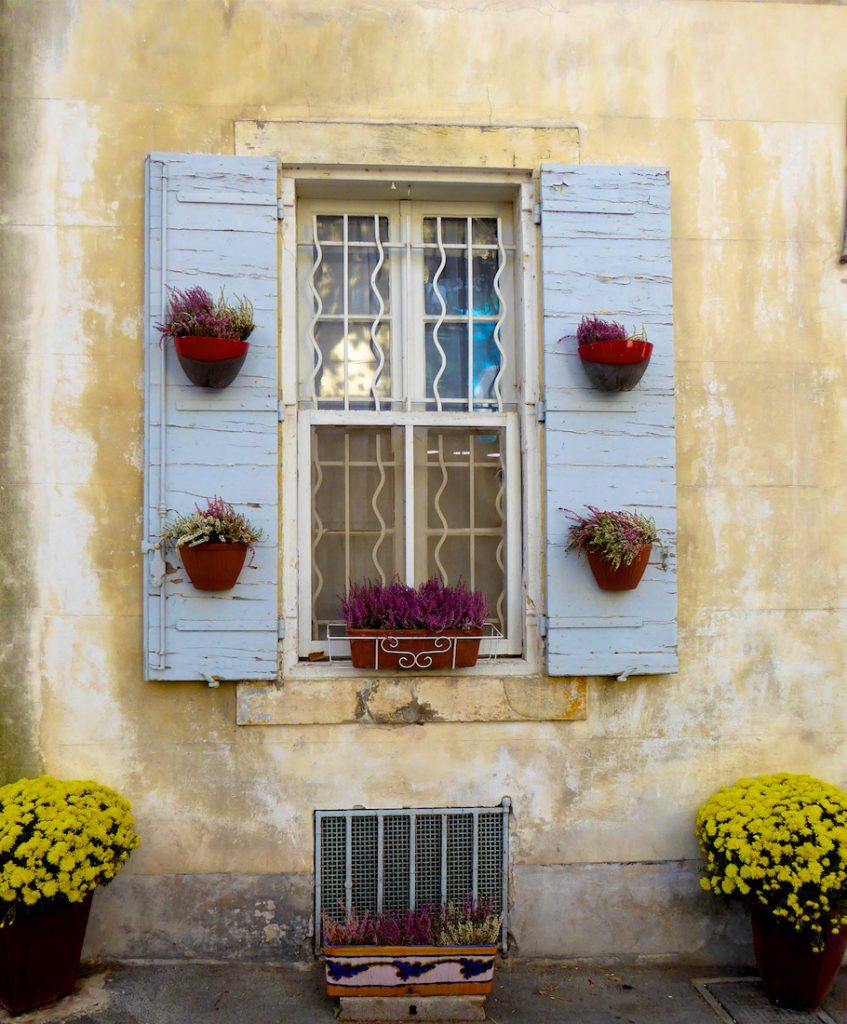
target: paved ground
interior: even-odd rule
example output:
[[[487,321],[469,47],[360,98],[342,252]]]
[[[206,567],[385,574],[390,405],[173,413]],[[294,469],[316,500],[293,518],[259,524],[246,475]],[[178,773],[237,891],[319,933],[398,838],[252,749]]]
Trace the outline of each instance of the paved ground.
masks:
[[[90,969],[73,994],[59,1003],[12,1019],[0,1011],[0,1023],[13,1019],[20,1024],[231,1024],[333,1024],[335,1004],[323,995],[318,972],[313,967],[169,962],[118,965]],[[497,1024],[709,1024],[718,1024],[719,1019],[692,987],[692,979],[750,974],[731,968],[688,967],[680,964],[584,963],[578,965],[512,959],[498,965],[494,990],[487,1003],[489,1019]],[[847,1024],[847,974],[844,970],[825,1008],[838,1024]]]

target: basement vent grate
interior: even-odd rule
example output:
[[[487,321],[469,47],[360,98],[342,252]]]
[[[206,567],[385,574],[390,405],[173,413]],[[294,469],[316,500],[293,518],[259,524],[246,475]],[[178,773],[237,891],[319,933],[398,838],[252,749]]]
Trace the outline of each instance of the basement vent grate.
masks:
[[[835,1019],[823,1009],[813,1012],[793,1010],[773,1006],[764,995],[758,978],[744,977],[731,978],[697,979],[692,982],[694,986],[724,1024],[843,1024],[843,1018]]]
[[[372,809],[315,811],[315,942],[317,951],[321,945],[321,912],[339,920],[352,911],[357,914],[406,909],[460,900],[467,895],[492,899],[496,913],[504,915],[500,947],[506,952],[508,896],[508,855],[510,798],[506,797],[495,807]]]

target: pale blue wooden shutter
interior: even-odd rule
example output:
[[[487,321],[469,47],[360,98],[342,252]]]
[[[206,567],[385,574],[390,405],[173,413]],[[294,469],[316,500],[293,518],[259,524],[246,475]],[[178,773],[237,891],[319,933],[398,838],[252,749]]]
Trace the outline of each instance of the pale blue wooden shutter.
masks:
[[[277,178],[273,159],[160,153],[148,157],[146,167],[145,408],[145,545],[144,594],[145,678],[170,680],[271,679],[277,676],[278,487]],[[163,350],[154,324],[162,319],[164,287],[184,287],[201,285],[216,296],[223,286],[228,296],[245,294],[254,305],[256,325],[242,372],[229,388],[218,391],[192,386],[181,371],[170,341]],[[214,495],[222,496],[264,530],[264,539],[256,546],[254,568],[245,567],[234,590],[217,593],[194,590],[172,548],[167,554],[167,572],[157,545],[160,532],[160,511],[185,513]]]
[[[548,672],[552,675],[628,675],[677,671],[677,638],[674,395],[669,172],[661,168],[544,165],[541,172],[546,480],[546,556]],[[657,548],[637,590],[626,592],[600,591],[585,560],[565,551],[568,520],[559,509],[563,506],[582,512],[588,504],[609,510],[625,509],[645,511],[664,529],[671,555],[663,572]],[[611,394],[592,389],[581,366],[574,336],[582,315],[599,315],[638,329],[643,324],[655,348],[645,376],[634,391]]]

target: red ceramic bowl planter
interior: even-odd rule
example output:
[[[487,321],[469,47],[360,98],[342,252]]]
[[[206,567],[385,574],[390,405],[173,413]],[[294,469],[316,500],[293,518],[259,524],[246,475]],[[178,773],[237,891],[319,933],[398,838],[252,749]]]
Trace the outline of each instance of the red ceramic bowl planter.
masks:
[[[181,366],[189,380],[196,385],[220,390],[230,385],[238,375],[246,358],[250,343],[242,340],[200,336],[188,336],[174,338],[175,349]]]
[[[597,583],[601,589],[615,591],[631,590],[637,587],[647,566],[652,548],[652,544],[643,547],[630,565],[621,564],[616,570],[599,551],[588,549],[586,553],[588,561]]]
[[[822,952],[812,952],[809,941],[798,934],[795,930],[770,916],[753,909],[752,918],[753,941],[757,967],[765,994],[773,1003],[786,1008],[812,1011],[817,1009],[826,998],[834,982],[847,947],[847,926],[836,932],[829,931]]]
[[[195,547],[180,545],[178,549],[184,567],[194,587],[199,590],[210,591],[228,590],[235,586],[245,560],[248,546],[246,543],[217,543],[207,542]]]
[[[477,662],[480,643],[483,634],[481,630],[446,630],[436,633],[425,630],[388,630],[348,628],[347,633],[350,639],[352,667],[373,670],[444,670],[473,667]]]
[[[605,341],[601,341],[579,346],[578,351],[584,369],[592,384],[600,390],[615,392],[632,390],[642,378],[651,358],[653,347],[652,343],[639,339],[617,339]]]

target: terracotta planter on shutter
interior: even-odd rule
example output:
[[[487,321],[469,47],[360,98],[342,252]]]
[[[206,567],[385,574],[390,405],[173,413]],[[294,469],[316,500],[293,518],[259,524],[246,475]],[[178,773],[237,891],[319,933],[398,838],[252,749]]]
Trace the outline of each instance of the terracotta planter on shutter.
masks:
[[[250,344],[243,340],[201,336],[188,336],[174,338],[175,349],[181,366],[190,381],[196,385],[214,389],[222,389],[230,385],[238,375],[245,361]]]
[[[589,564],[599,587],[605,590],[616,591],[631,590],[637,587],[647,566],[652,548],[652,544],[643,547],[630,565],[621,564],[616,570],[609,562],[600,551],[588,549],[586,553]]]
[[[584,369],[594,387],[604,391],[617,392],[632,390],[640,381],[646,370],[652,354],[653,344],[641,339],[630,338],[595,342],[578,347],[578,352]]]
[[[244,543],[216,543],[208,542],[194,547],[179,545],[178,550],[185,569],[194,587],[199,590],[210,591],[228,590],[234,587],[245,561],[248,545]]]
[[[43,910],[18,912],[11,923],[0,928],[0,1004],[11,1014],[22,1013],[69,994],[75,986],[93,893],[89,892],[80,903],[60,903]]]

